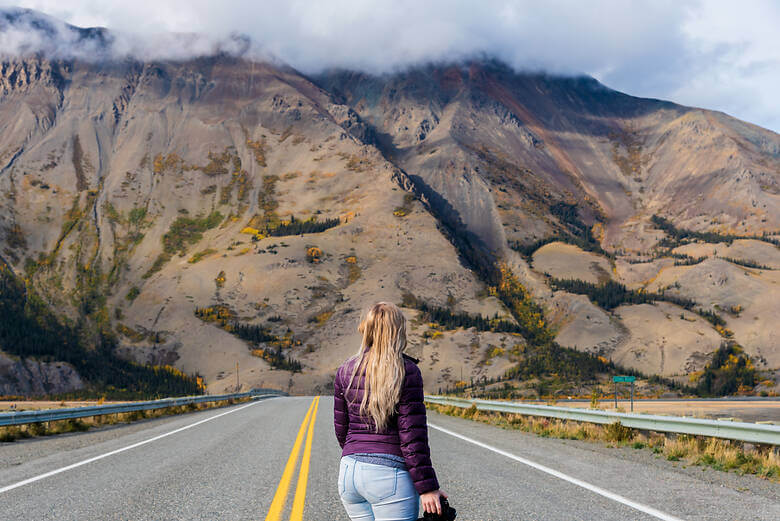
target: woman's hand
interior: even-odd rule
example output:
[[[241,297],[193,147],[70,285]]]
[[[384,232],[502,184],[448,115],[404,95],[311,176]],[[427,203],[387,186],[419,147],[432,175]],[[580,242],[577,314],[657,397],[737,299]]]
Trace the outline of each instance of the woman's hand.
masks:
[[[421,498],[424,512],[431,513],[435,513],[440,516],[442,512],[440,497],[449,498],[446,494],[440,490],[435,490],[421,494]]]

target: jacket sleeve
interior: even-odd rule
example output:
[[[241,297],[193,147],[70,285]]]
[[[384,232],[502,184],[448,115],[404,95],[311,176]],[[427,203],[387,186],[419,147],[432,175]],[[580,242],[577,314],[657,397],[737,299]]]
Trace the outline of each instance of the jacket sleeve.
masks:
[[[424,403],[423,384],[422,378],[419,368],[413,364],[407,364],[407,372],[399,401],[398,414],[398,425],[401,450],[415,487],[419,494],[439,489],[439,485],[431,461],[427,430],[426,411]]]
[[[338,369],[334,381],[334,425],[336,437],[342,449],[345,445],[349,423],[348,411],[343,391],[343,384],[340,376],[341,368]]]

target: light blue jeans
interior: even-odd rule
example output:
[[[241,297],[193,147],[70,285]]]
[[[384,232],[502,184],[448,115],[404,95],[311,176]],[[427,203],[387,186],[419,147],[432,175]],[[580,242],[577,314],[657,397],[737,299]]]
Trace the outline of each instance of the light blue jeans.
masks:
[[[419,512],[419,495],[416,491],[408,471],[392,467],[357,461],[348,455],[341,458],[338,482],[339,495],[348,515],[352,521],[417,521]]]

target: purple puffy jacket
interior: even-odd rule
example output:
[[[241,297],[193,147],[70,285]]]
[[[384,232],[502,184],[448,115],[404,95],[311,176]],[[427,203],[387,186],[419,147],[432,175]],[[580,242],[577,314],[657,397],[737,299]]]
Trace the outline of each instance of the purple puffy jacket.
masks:
[[[346,396],[345,392],[356,360],[348,360],[337,370],[334,382],[334,421],[336,436],[342,449],[342,456],[357,453],[378,453],[391,454],[403,457],[416,489],[419,494],[439,489],[439,485],[431,462],[429,449],[422,377],[415,359],[404,354],[405,374],[396,413],[390,418],[388,426],[383,432],[376,433],[372,419],[359,416],[359,410],[364,391],[364,375],[357,374]]]

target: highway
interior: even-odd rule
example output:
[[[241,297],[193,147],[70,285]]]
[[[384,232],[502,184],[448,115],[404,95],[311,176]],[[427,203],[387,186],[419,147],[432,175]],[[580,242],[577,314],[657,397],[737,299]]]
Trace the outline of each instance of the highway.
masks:
[[[0,520],[257,520],[326,521],[347,520],[337,494],[336,480],[340,450],[333,434],[331,397],[282,397],[73,434],[0,445]],[[780,520],[780,485],[761,479],[662,461],[647,450],[619,449],[581,441],[549,439],[429,412],[432,458],[441,483],[462,521],[553,520]]]

